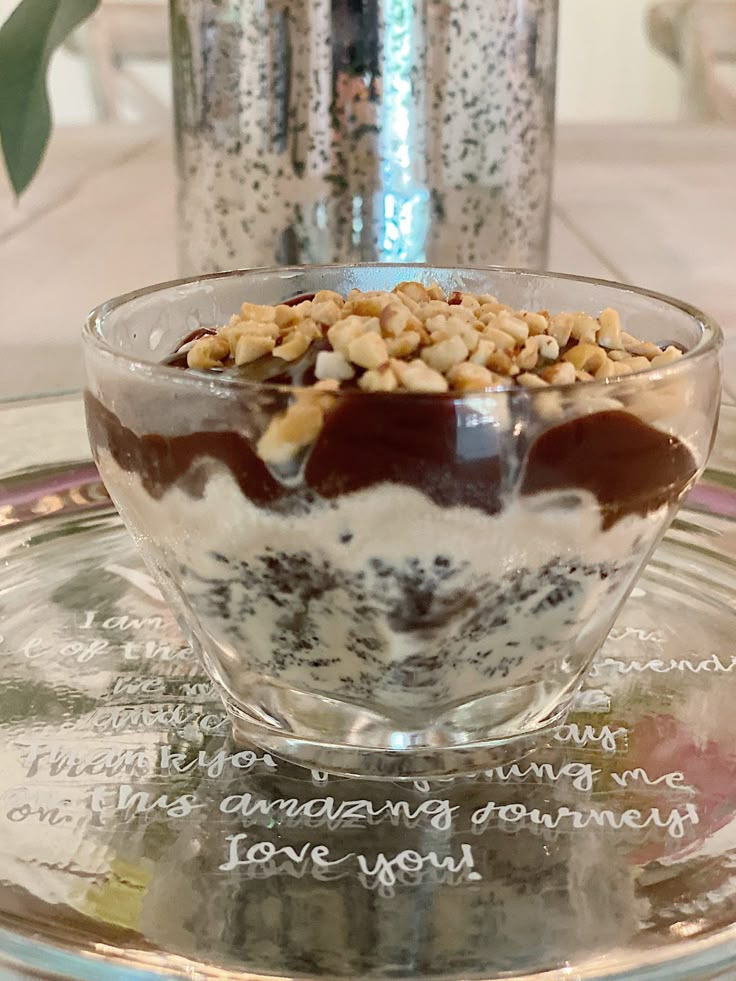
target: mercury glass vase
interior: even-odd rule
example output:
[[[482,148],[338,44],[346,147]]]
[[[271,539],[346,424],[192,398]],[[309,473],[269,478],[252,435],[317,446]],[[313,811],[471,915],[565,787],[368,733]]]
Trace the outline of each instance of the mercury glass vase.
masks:
[[[546,265],[554,121],[557,0],[171,0],[179,191],[179,261],[183,274],[278,264],[384,261],[477,265],[490,263],[537,267]]]

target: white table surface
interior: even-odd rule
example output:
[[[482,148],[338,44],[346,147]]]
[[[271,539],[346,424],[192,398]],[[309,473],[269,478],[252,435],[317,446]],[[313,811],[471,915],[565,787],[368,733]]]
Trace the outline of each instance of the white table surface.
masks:
[[[137,127],[95,127],[58,129],[42,169],[27,195],[17,205],[7,184],[0,184],[0,397],[78,386],[82,380],[77,338],[85,312],[99,301],[145,284],[175,277],[175,174],[170,136]],[[679,296],[709,311],[727,333],[727,390],[736,395],[736,128],[703,128],[674,125],[620,126],[564,126],[558,130],[550,269],[621,280]]]

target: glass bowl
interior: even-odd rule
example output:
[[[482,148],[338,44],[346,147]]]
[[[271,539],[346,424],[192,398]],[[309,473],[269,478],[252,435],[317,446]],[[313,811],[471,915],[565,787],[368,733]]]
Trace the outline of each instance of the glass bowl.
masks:
[[[720,401],[719,330],[705,315],[683,303],[619,284],[514,270],[365,265],[240,271],[156,286],[105,303],[91,314],[84,331],[87,421],[93,452],[105,484],[177,619],[221,692],[238,736],[291,760],[325,770],[396,779],[481,769],[524,755],[560,727],[583,678],[648,557],[707,461]],[[390,289],[403,280],[438,283],[446,290],[493,294],[519,310],[619,310],[625,329],[641,339],[682,345],[688,353],[672,364],[616,378],[541,389],[499,388],[466,394],[324,393],[160,364],[194,329],[226,322],[244,301],[274,303],[317,290]],[[298,403],[319,414],[319,433],[294,456],[265,463],[256,450],[265,431]]]

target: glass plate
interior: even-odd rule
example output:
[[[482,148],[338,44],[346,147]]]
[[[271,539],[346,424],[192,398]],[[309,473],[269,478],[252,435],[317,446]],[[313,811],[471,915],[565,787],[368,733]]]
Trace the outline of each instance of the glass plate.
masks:
[[[280,763],[257,750],[233,746],[221,706],[169,615],[108,501],[89,458],[78,397],[0,406],[0,732],[0,977],[91,979],[391,978],[704,979],[731,976],[736,955],[736,409],[726,406],[712,463],[649,566],[607,642],[569,722],[549,748],[518,764],[460,779],[401,785],[335,778]]]

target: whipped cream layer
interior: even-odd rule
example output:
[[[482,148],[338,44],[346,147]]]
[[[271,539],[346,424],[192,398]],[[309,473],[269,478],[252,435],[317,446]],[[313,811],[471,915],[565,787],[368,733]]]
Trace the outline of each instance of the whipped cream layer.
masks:
[[[329,694],[392,711],[444,706],[536,681],[573,679],[606,634],[613,614],[662,527],[667,505],[643,516],[629,515],[602,531],[599,500],[588,491],[542,492],[513,499],[492,515],[473,508],[440,506],[416,489],[387,482],[290,512],[265,508],[246,497],[229,467],[211,459],[202,464],[199,497],[174,484],[154,497],[138,474],[121,467],[105,449],[97,451],[106,484],[156,567],[165,592],[185,595],[206,648],[216,644],[221,656],[219,669],[226,687],[241,692],[249,677],[268,678],[299,690]]]

